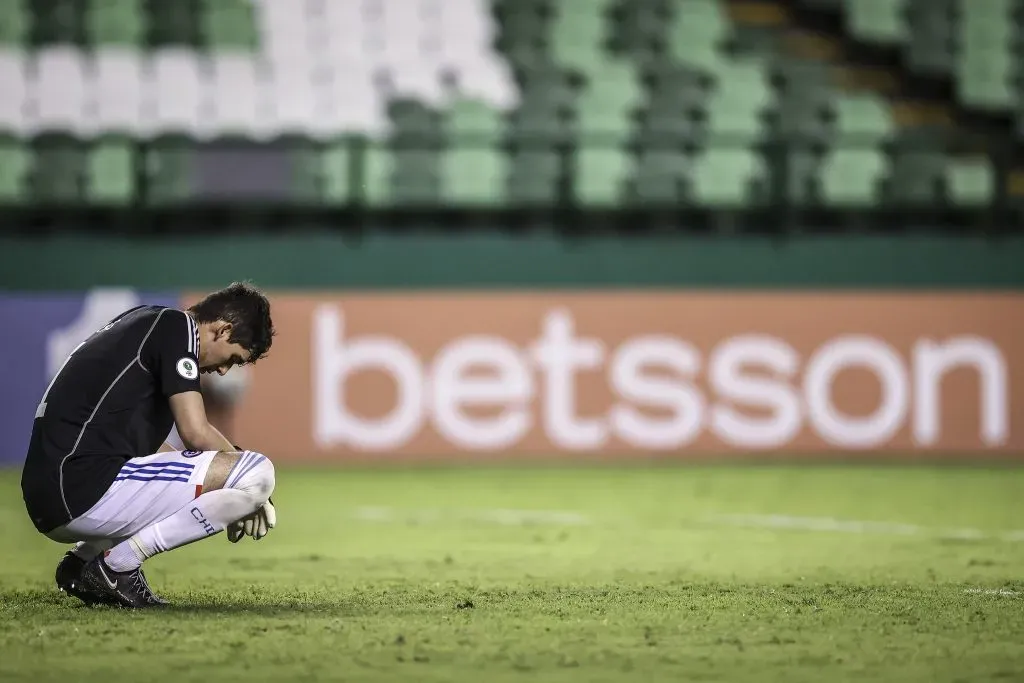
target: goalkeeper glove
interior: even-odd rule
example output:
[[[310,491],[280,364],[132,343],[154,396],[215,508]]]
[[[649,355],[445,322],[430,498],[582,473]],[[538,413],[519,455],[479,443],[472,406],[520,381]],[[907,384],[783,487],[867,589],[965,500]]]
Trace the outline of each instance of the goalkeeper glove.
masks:
[[[250,536],[255,540],[259,540],[266,536],[272,528],[276,527],[276,510],[271,498],[267,500],[255,513],[228,526],[227,531],[228,540],[233,543],[237,543],[244,536]]]

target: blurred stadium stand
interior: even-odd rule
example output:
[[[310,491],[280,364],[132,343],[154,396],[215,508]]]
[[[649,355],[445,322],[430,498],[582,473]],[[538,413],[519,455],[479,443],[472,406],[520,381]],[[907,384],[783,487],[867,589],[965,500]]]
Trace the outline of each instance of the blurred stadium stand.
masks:
[[[185,207],[204,202],[345,208],[574,206],[589,209],[639,208],[738,209],[785,206],[791,209],[1019,209],[1024,188],[1024,0],[262,0],[0,0],[0,203],[13,209],[64,206]]]

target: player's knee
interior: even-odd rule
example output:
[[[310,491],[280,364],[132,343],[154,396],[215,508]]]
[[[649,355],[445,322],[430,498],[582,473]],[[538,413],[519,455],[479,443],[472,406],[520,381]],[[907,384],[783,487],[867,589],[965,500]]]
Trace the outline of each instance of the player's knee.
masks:
[[[239,471],[232,476],[227,483],[228,487],[245,492],[251,496],[256,507],[266,503],[272,494],[276,484],[274,464],[263,454],[248,451],[238,465]]]

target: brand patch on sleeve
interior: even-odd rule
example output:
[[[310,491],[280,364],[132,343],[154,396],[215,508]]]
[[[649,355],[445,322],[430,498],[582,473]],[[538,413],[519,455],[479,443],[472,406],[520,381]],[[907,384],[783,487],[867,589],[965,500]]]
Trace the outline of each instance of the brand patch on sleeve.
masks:
[[[198,368],[197,364],[193,359],[185,357],[176,362],[176,369],[179,375],[188,380],[195,380],[198,376]]]

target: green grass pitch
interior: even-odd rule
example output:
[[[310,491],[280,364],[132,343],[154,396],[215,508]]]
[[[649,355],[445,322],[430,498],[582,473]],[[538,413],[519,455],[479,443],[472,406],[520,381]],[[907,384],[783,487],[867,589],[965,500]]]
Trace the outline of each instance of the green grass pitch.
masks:
[[[1024,681],[1024,469],[823,467],[700,467],[342,470],[278,469],[279,526],[265,541],[230,545],[222,535],[156,558],[146,566],[153,587],[176,603],[173,609],[138,613],[82,606],[55,591],[51,577],[63,548],[35,534],[24,515],[16,471],[0,474],[0,681],[148,681],[173,683],[223,681],[481,681],[815,681]]]

